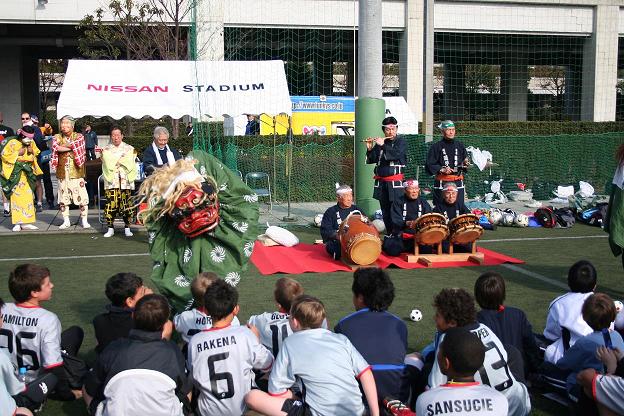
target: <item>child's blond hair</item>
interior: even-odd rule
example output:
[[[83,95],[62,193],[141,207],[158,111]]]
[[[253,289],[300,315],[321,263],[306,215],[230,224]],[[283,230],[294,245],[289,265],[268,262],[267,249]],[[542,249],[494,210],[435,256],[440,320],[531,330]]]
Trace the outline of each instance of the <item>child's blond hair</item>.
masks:
[[[218,280],[218,276],[212,272],[202,272],[195,277],[191,283],[191,291],[194,301],[195,306],[198,308],[204,306],[204,295],[207,289],[214,281]]]
[[[292,302],[290,313],[291,317],[295,319],[299,322],[301,329],[313,329],[320,328],[326,316],[324,305],[319,299],[308,295],[301,295]]]
[[[293,300],[299,296],[303,295],[304,291],[303,287],[299,282],[294,279],[287,277],[282,277],[277,280],[275,285],[274,296],[276,302],[286,311],[290,311],[292,304]]]

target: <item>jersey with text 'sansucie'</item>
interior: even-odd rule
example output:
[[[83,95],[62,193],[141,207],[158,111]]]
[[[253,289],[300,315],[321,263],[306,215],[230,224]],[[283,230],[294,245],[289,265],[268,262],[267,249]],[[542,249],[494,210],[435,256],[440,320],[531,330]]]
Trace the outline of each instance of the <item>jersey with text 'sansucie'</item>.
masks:
[[[491,387],[502,393],[507,399],[509,403],[509,415],[514,416],[522,416],[527,415],[530,411],[531,406],[528,391],[525,385],[515,379],[508,365],[508,357],[507,352],[501,342],[491,329],[485,325],[480,323],[474,323],[464,327],[477,335],[485,347],[486,352],[483,365],[475,375],[475,380]],[[429,376],[429,385],[432,389],[446,383],[447,379],[445,375],[441,373],[437,360],[435,360],[432,370]],[[436,341],[436,358],[439,346],[445,336],[442,334]]]

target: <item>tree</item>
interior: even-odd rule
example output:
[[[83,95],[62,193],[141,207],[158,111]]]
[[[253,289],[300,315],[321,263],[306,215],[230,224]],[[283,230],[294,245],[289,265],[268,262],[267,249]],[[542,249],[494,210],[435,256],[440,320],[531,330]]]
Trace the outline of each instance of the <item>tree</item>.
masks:
[[[67,66],[67,60],[61,59],[43,59],[39,61],[39,78],[41,98],[42,98],[41,103],[42,107],[40,115],[40,123],[42,127],[46,120],[48,101],[52,98],[52,94],[60,91],[63,81]]]
[[[79,50],[84,56],[92,59],[161,60],[182,60],[188,58],[188,39],[189,31],[185,22],[190,14],[194,4],[193,0],[112,0],[105,9],[101,7],[82,19],[78,27],[83,32],[79,39]],[[175,138],[179,135],[179,120],[172,120],[172,133]]]

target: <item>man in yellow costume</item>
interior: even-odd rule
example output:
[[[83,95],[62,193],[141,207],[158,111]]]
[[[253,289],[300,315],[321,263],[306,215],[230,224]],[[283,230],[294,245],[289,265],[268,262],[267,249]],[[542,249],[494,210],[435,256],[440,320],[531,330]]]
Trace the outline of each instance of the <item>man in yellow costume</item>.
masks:
[[[106,202],[104,214],[108,227],[107,231],[104,235],[106,238],[114,236],[114,220],[116,216],[122,217],[125,225],[124,231],[125,237],[131,237],[133,234],[130,229],[130,224],[134,217],[134,211],[131,199],[131,194],[135,187],[135,181],[137,177],[137,166],[135,160],[135,149],[130,145],[123,141],[123,134],[121,128],[117,127],[113,127],[110,136],[110,143],[102,150],[102,164]]]
[[[63,222],[59,229],[65,229],[70,227],[69,212],[69,206],[72,202],[79,207],[82,228],[90,228],[87,218],[89,198],[86,190],[85,171],[86,154],[84,136],[74,131],[75,120],[69,116],[64,116],[60,121],[60,134],[55,135],[52,148],[52,157],[50,161],[51,167],[56,169],[56,174],[58,181],[58,197],[60,209],[63,217]]]
[[[14,224],[13,231],[18,232],[23,229],[36,230],[35,219],[34,191],[36,187],[36,176],[43,174],[37,162],[37,157],[40,151],[34,143],[34,126],[26,126],[18,131],[19,137],[9,137],[0,142],[0,152],[2,163],[2,171],[0,177],[0,184],[5,195],[10,198],[12,223]]]

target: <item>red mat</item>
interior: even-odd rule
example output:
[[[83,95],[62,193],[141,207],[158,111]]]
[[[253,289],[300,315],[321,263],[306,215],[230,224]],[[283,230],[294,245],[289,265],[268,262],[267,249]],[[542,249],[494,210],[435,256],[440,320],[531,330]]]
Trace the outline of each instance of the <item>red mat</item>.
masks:
[[[332,260],[325,251],[324,245],[320,244],[313,245],[301,243],[293,247],[276,246],[267,247],[256,241],[251,260],[263,276],[277,273],[298,274],[309,272],[325,273],[337,271],[352,271],[344,262]],[[478,246],[478,251],[485,254],[484,265],[491,266],[505,263],[522,264],[524,261],[493,251]],[[377,262],[378,267],[386,268],[392,265],[400,268],[409,269],[428,268],[420,263],[408,263],[399,257],[390,257],[382,253]],[[474,266],[479,265],[469,261],[459,261],[461,262],[435,263],[429,268],[440,268]]]

